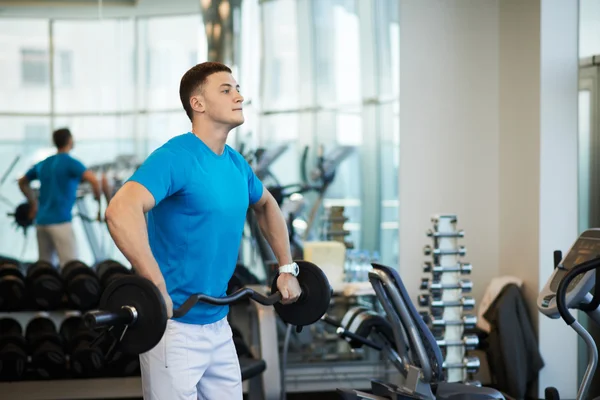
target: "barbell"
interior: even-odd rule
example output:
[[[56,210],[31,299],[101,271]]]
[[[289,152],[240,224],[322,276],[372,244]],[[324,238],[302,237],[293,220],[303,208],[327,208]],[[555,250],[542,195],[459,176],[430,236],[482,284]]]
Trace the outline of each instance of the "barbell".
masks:
[[[166,329],[168,317],[164,298],[158,289],[151,281],[138,275],[132,274],[113,280],[104,290],[99,303],[99,309],[86,312],[83,316],[86,325],[91,329],[106,328],[110,330],[117,328],[116,340],[122,352],[135,355],[149,351],[159,343]],[[274,307],[278,315],[285,323],[295,326],[299,332],[303,327],[318,322],[326,312],[330,304],[332,289],[324,272],[314,264],[303,260],[295,262],[299,265],[299,273],[297,277],[302,293],[296,302],[285,305],[281,303],[282,295],[277,289],[277,276],[273,279],[271,290],[272,294],[266,297],[250,288],[242,288],[225,297],[213,297],[203,294],[192,295],[178,308],[173,310],[173,318],[182,317],[199,302],[215,305],[228,305],[244,299],[249,298],[263,305]]]

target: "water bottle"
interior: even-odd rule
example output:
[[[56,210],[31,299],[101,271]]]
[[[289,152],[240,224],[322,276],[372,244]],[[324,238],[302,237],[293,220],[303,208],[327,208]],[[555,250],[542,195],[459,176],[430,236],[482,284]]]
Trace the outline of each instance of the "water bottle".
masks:
[[[355,254],[354,250],[347,250],[346,254],[345,271],[344,270],[345,274],[344,282],[353,282],[352,278],[354,273],[355,255]]]
[[[378,251],[374,251],[371,256],[371,262],[378,263],[380,262],[380,256]]]

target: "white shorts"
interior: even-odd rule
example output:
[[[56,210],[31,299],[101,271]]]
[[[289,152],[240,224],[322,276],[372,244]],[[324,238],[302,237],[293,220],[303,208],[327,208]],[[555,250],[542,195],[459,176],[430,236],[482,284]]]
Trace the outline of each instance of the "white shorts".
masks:
[[[38,259],[49,262],[54,265],[64,266],[68,262],[77,259],[77,246],[75,236],[71,222],[46,225],[40,225],[36,226],[38,247]]]
[[[215,400],[219,399],[241,400],[243,395],[240,366],[232,336],[232,331],[226,317],[221,320],[207,325],[197,325],[168,320],[166,331],[161,340],[153,349],[140,355],[143,396],[145,400],[193,400],[200,399]]]

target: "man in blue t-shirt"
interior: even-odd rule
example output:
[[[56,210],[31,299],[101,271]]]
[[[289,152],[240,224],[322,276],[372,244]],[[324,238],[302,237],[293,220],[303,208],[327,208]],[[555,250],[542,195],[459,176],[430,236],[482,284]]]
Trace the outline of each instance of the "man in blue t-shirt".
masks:
[[[276,202],[241,155],[226,144],[229,132],[244,122],[242,108],[243,98],[229,68],[221,63],[207,62],[195,66],[185,73],[180,82],[180,99],[192,126],[191,131],[174,137],[152,152],[134,174],[117,192],[107,208],[106,217],[111,236],[138,274],[152,281],[164,296],[170,318],[161,341],[151,350],[140,356],[144,398],[153,400],[198,399],[242,399],[241,373],[230,327],[227,320],[228,307],[199,303],[184,316],[172,319],[172,310],[179,307],[191,295],[201,293],[216,297],[224,296],[235,268],[248,206],[253,207],[263,233],[271,246],[280,266],[277,284],[284,304],[296,301],[301,293],[297,278],[298,266],[292,261],[286,222]]]
[[[76,199],[76,192],[80,182],[85,181],[90,183],[97,202],[100,197],[100,185],[93,172],[89,170],[78,160],[72,157],[69,153],[73,148],[74,144],[73,138],[69,129],[63,128],[53,132],[53,141],[57,149],[57,153],[34,165],[18,182],[20,189],[26,197],[30,206],[29,219],[35,220],[38,246],[38,258],[56,265],[64,266],[67,262],[77,258],[77,245],[72,226],[72,209]],[[40,180],[39,198],[35,197],[29,183],[35,180]],[[58,256],[58,264],[55,257]]]

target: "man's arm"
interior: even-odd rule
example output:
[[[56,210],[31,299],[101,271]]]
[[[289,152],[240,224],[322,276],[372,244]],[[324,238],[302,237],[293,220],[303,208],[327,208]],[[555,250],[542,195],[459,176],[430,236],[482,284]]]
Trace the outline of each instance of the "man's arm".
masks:
[[[25,175],[19,179],[18,182],[19,187],[21,191],[27,199],[28,202],[32,207],[37,208],[37,200],[33,191],[30,185],[30,181],[27,176],[28,175]]]
[[[83,174],[82,176],[82,180],[88,182],[91,186],[94,194],[94,198],[95,200],[99,200],[101,195],[101,191],[100,184],[94,172],[90,170],[86,170]]]
[[[252,206],[262,233],[269,244],[280,266],[292,263],[293,262],[290,249],[289,234],[286,221],[275,199],[267,189],[263,187],[263,193],[259,201]]]
[[[269,191],[263,185],[263,192],[261,197],[252,207],[255,213],[261,231],[274,253],[280,266],[286,265],[293,262],[290,249],[289,234],[287,227],[286,221],[276,201]],[[277,279],[277,286],[282,296],[281,304],[289,304],[294,302],[299,298],[301,291],[297,278],[288,273],[281,273]]]
[[[150,280],[162,291],[166,292],[165,281],[150,248],[146,225],[145,214],[155,206],[155,200],[151,193],[142,185],[136,182],[129,181],[122,186],[111,200],[105,212],[105,216],[109,231],[117,247],[129,261],[138,274]]]

